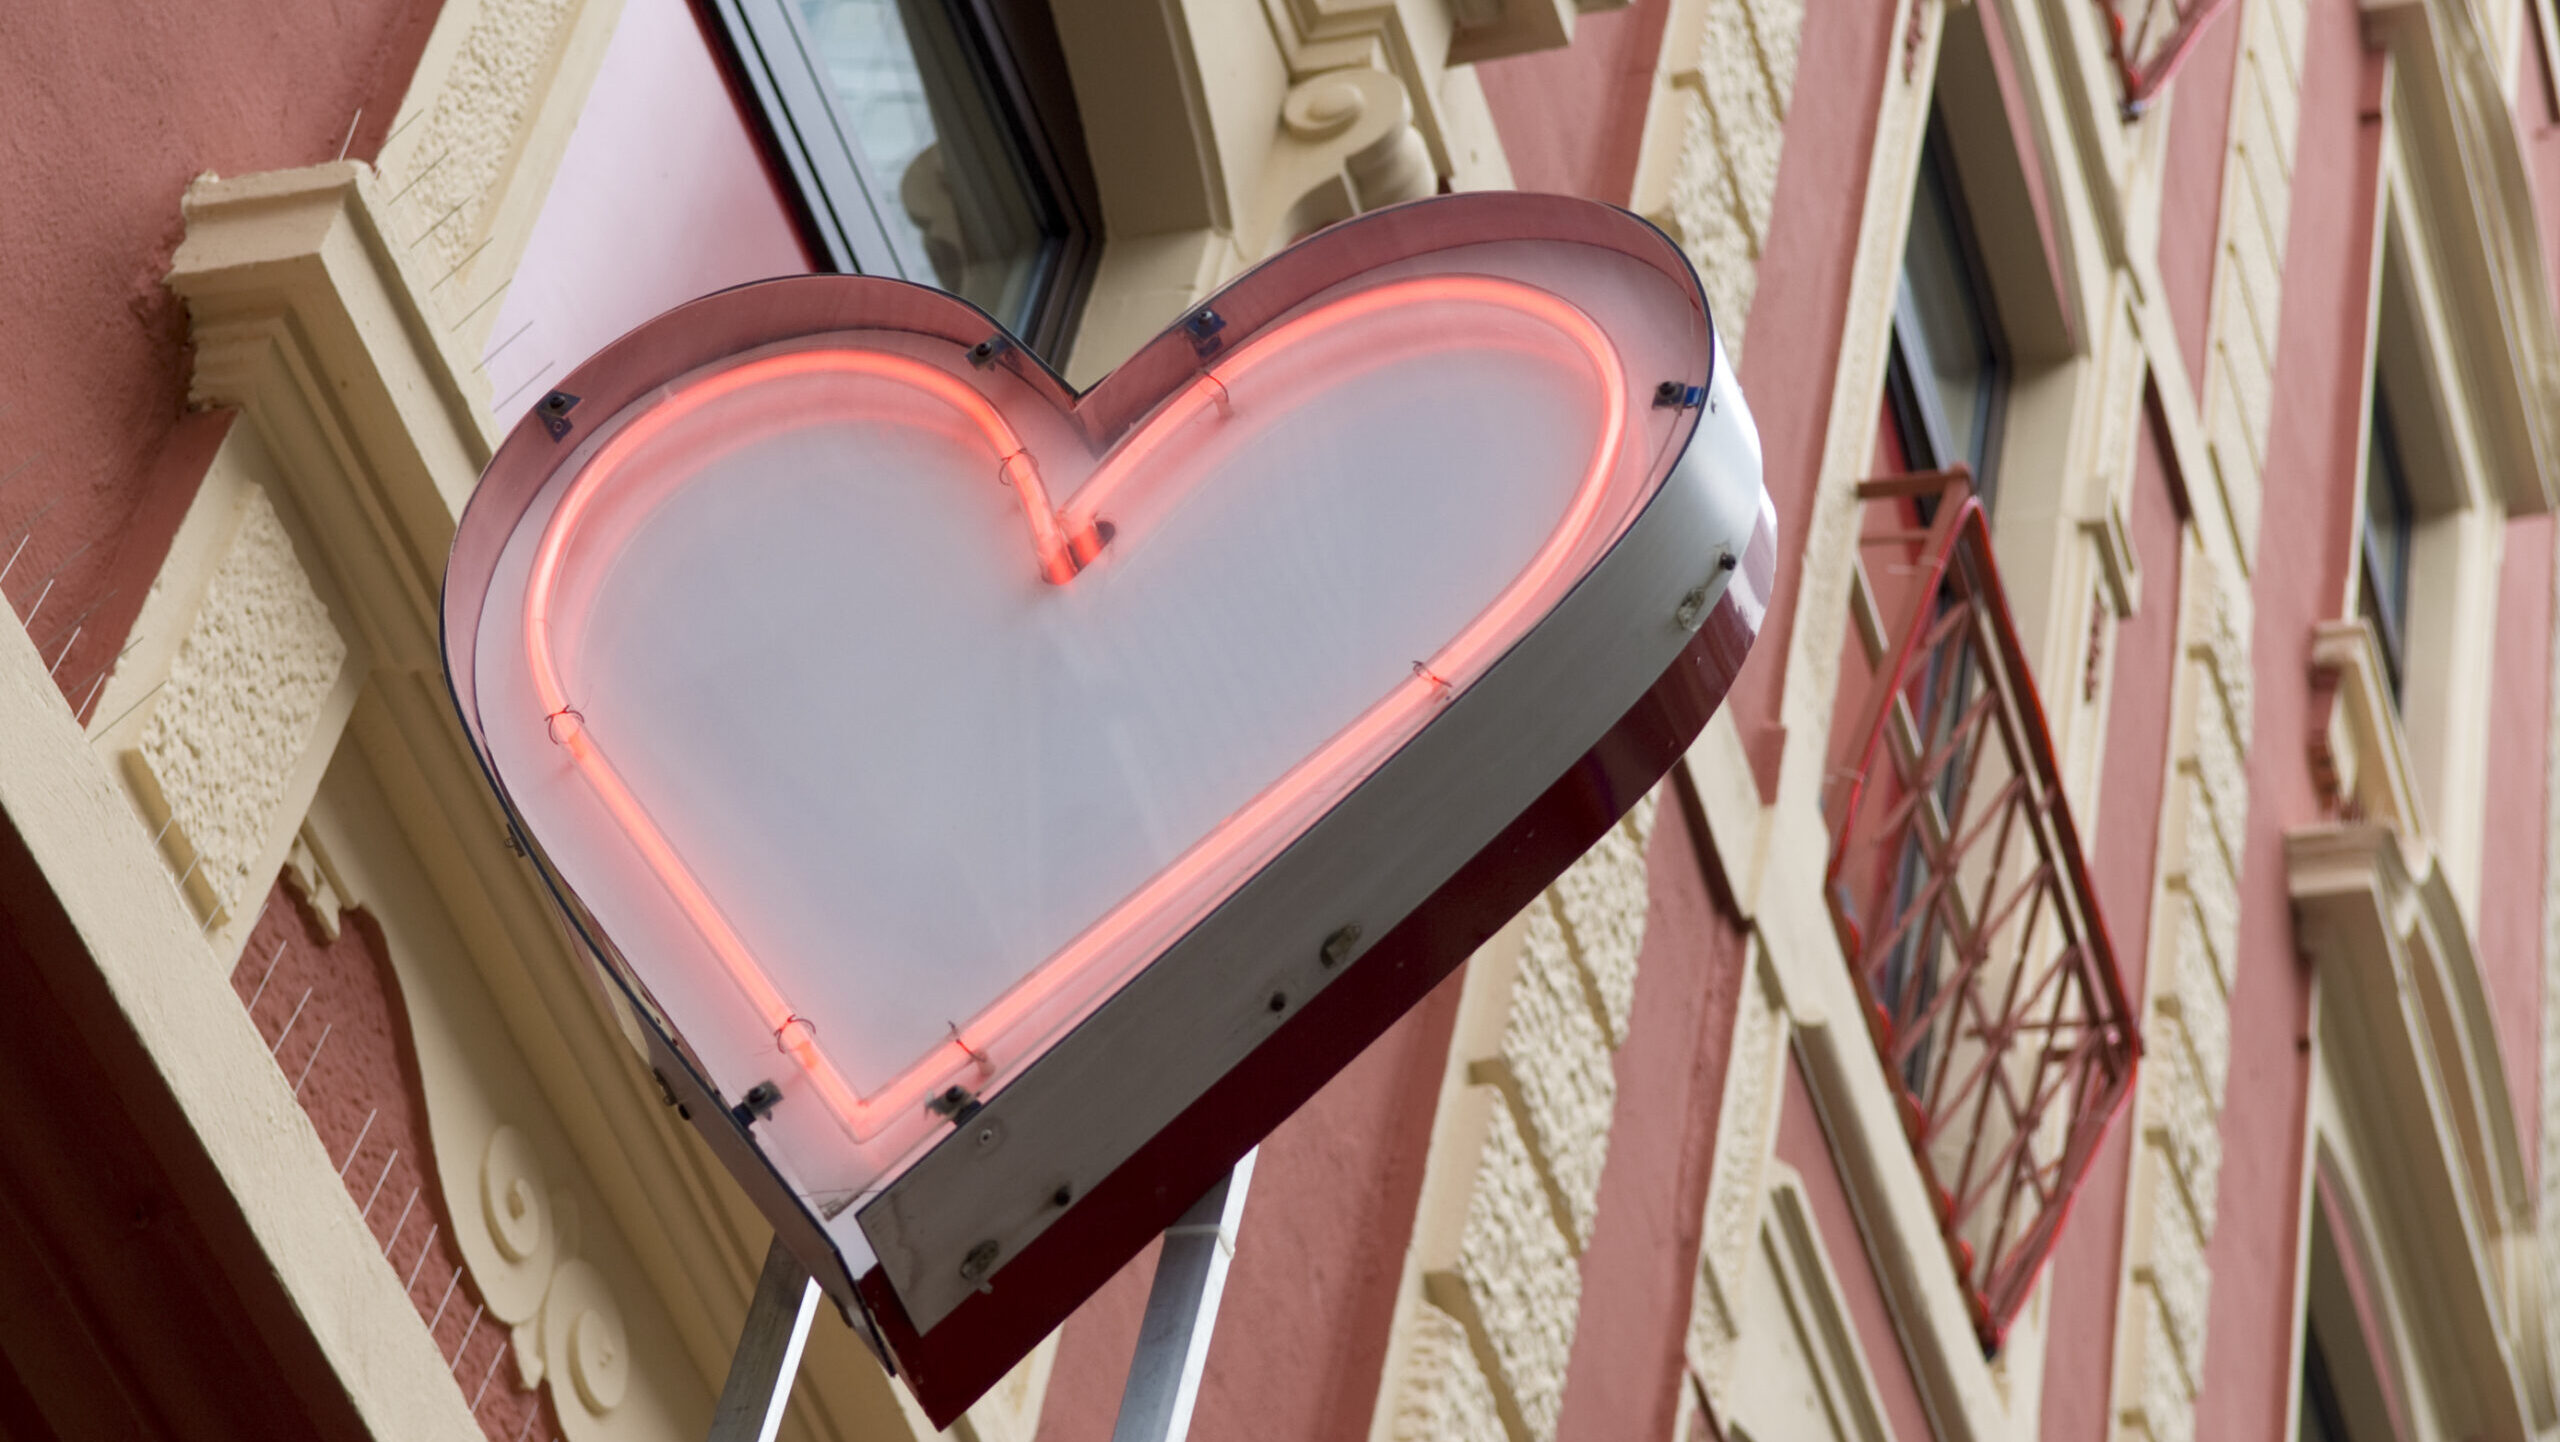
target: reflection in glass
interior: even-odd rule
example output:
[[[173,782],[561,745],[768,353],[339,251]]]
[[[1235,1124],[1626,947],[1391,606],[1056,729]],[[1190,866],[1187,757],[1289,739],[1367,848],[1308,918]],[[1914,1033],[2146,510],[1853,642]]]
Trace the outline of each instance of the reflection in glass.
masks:
[[[1010,328],[1024,328],[1044,274],[1054,266],[1065,230],[1053,204],[1036,188],[1014,137],[939,0],[798,0],[801,16],[867,173],[878,218],[899,255],[906,278],[935,284],[977,304]]]

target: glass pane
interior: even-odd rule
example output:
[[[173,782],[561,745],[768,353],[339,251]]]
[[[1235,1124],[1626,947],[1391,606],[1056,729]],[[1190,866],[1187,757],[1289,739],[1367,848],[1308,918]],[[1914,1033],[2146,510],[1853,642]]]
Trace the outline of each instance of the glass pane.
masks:
[[[974,302],[1006,325],[1019,328],[1028,317],[1049,243],[1059,231],[949,17],[935,0],[798,0],[801,13],[855,144],[866,162],[879,220],[907,265],[907,278],[932,283]]]
[[[1932,152],[1920,170],[1902,279],[1920,335],[1904,338],[1916,361],[1926,366],[1934,383],[1943,422],[1958,455],[1940,458],[1941,464],[1961,459],[1981,475],[1987,448],[1991,388],[1997,359],[1989,343],[1980,299],[1975,289],[1950,180]]]
[[[2378,598],[2396,623],[2407,615],[2413,512],[2406,475],[2388,410],[2377,401],[2373,416],[2366,494],[2365,544],[2371,571],[2384,593]]]

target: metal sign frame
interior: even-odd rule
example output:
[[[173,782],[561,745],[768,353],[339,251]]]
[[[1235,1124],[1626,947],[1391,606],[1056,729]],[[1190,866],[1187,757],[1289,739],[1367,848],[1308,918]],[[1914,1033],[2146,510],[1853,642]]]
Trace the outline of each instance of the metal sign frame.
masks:
[[[945,1426],[1320,1087],[1567,868],[1676,762],[1723,698],[1757,633],[1775,575],[1775,534],[1749,413],[1718,351],[1698,280],[1680,250],[1641,219],[1587,201],[1503,193],[1438,198],[1374,213],[1306,240],[1228,286],[1087,393],[1077,394],[959,299],[893,281],[831,276],[765,282],[703,299],[650,323],[579,368],[521,422],[492,463],[457,532],[443,611],[448,678],[476,749],[570,923],[640,1018],[658,1078],[776,1227],[777,1238],[910,1385],[936,1424]],[[492,576],[520,518],[582,436],[700,368],[786,337],[871,328],[936,339],[1046,396],[1100,445],[1127,434],[1214,363],[1300,314],[1311,298],[1368,275],[1470,274],[1504,264],[1505,248],[1540,250],[1549,275],[1613,266],[1697,321],[1701,352],[1633,400],[1680,416],[1640,511],[1520,638],[1439,706],[1420,731],[1002,1090],[948,1098],[949,1133],[875,1192],[849,1202],[865,1245],[848,1255],[843,1203],[822,1206],[793,1188],[761,1148],[757,1096],[723,1096],[518,812],[481,728],[474,658]]]

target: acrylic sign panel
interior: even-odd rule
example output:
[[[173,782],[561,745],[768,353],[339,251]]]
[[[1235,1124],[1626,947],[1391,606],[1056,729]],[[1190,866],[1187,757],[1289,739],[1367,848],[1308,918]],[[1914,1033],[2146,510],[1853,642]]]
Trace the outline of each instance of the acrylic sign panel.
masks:
[[[1442,721],[1614,557],[1641,522],[1661,531],[1665,478],[1707,467],[1731,493],[1646,543],[1649,618],[1623,649],[1585,625],[1574,646],[1595,689],[1625,697],[1571,738],[1556,771],[1634,704],[1701,623],[1697,611],[1767,519],[1747,415],[1729,390],[1709,462],[1692,450],[1715,365],[1712,332],[1686,263],[1641,222],[1579,201],[1471,197],[1424,203],[1341,228],[1236,283],[1086,396],[1069,391],[955,299],[888,281],[812,277],[727,291],[653,321],[573,373],[508,440],[463,522],[448,586],[445,641],[458,703],[501,794],[589,941],[853,1277],[876,1261],[853,1216],[952,1134],[952,1119],[1011,1086],[1406,750],[1452,732]],[[1383,875],[1428,852],[1442,880],[1555,777],[1502,778],[1521,798],[1469,841],[1402,832],[1367,839]],[[925,1299],[889,1270],[914,1324],[929,1330],[953,1299]],[[1216,1079],[1166,1076],[1168,1119]],[[1506,236],[1521,216],[1553,234]]]

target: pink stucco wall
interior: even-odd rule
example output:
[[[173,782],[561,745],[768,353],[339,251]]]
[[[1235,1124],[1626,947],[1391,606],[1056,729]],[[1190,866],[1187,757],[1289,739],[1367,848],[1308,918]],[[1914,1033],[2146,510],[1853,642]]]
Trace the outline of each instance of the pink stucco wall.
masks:
[[[220,421],[183,419],[189,371],[184,311],[161,283],[183,230],[178,201],[189,179],[206,172],[242,174],[375,153],[439,7],[435,0],[274,0],[270,2],[101,7],[63,3],[10,4],[0,37],[0,331],[0,491],[0,564],[24,546],[1,589],[39,642],[67,698],[75,704],[119,649],[222,431]]]
[[[2173,318],[2191,386],[2200,399],[2204,382],[2211,286],[2218,252],[2218,228],[2234,81],[2242,29],[2240,7],[2232,6],[2204,32],[2168,90],[2169,155],[2163,171],[2161,232],[2157,254],[2164,299]]]
[[[2294,1378],[2295,1261],[2305,1186],[2302,1169],[2309,1076],[2308,1010],[2312,973],[2296,952],[2283,833],[2320,817],[2306,752],[2310,629],[2339,613],[2353,532],[2357,447],[2363,427],[2372,227],[2356,218],[2372,215],[2379,129],[2360,118],[2382,62],[2363,45],[2355,6],[2326,0],[2310,7],[2293,196],[2283,295],[2263,496],[2262,542],[2253,579],[2255,709],[2249,761],[2250,805],[2240,870],[2239,958],[2231,1003],[2231,1055],[2217,1224],[2207,1256],[2213,1275],[2207,1356],[2196,1420],[2199,1437],[2273,1437],[2281,1434]]]
[[[2098,812],[2081,829],[2090,842],[2100,908],[2130,997],[2144,996],[2151,910],[2177,669],[2185,510],[2158,416],[2147,410],[2138,443],[2137,468],[2128,524],[2141,573],[2142,605],[2111,633],[2113,680]],[[2112,1355],[2134,1129],[2126,1117],[2109,1130],[2049,1262],[2051,1278],[2040,1436],[2050,1442],[2097,1442],[2111,1433],[2105,1388],[2088,1385],[2088,1378],[2104,1375]]]
[[[1723,866],[1674,785],[1667,787],[1649,852],[1651,903],[1629,1034],[1615,1057],[1617,1100],[1592,1240],[1583,1259],[1581,1305],[1557,1435],[1559,1442],[1602,1442],[1668,1436],[1685,1370],[1683,1347],[1737,1005],[1747,972],[1748,930],[1717,884]]]
[[[2495,779],[2498,801],[2486,810],[2476,951],[2496,1028],[2498,1046],[2528,1177],[2539,1177],[2541,1032],[2544,1002],[2543,947],[2547,762],[2553,605],[2553,523],[2548,515],[2514,519],[2507,528],[2499,592],[2489,725],[2487,774]]]
[[[1577,195],[1627,205],[1642,144],[1646,105],[1670,7],[1669,0],[1638,0],[1628,8],[1578,15],[1569,47],[1483,63],[1477,70],[1518,189]]]

